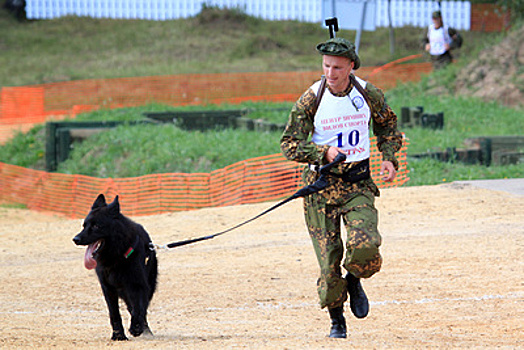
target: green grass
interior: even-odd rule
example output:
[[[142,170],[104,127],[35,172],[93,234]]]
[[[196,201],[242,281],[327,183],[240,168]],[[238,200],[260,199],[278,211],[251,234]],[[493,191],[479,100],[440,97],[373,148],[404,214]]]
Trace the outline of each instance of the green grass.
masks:
[[[132,177],[155,173],[182,172],[186,173],[209,172],[245,159],[281,152],[278,147],[280,132],[250,132],[227,129],[202,132],[190,132],[181,130],[170,124],[138,126],[125,125],[94,135],[82,143],[76,143],[69,159],[59,165],[58,173],[81,174],[99,177]],[[524,118],[515,118],[516,110],[477,100],[463,98],[455,100],[450,97],[433,98],[409,94],[415,87],[410,85],[392,91],[389,101],[397,111],[401,105],[424,105],[427,110],[444,111],[446,120],[444,130],[413,128],[404,130],[410,142],[408,154],[422,153],[428,151],[442,150],[448,147],[461,147],[465,137],[514,134],[515,130],[522,130]],[[410,180],[409,185],[427,185],[462,180],[524,177],[524,165],[496,166],[465,165],[458,163],[444,163],[433,160],[409,158]],[[76,120],[124,120],[129,121],[143,119],[143,111],[213,109],[245,108],[254,111],[247,116],[254,118],[262,117],[271,112],[273,122],[285,123],[291,104],[280,104],[247,102],[238,106],[214,106],[177,108],[155,104],[145,106],[110,110],[101,110],[79,115]],[[20,134],[0,148],[0,161],[38,169],[44,169],[44,156],[45,138],[43,126],[38,126],[26,134]]]
[[[0,208],[11,209],[27,209],[27,207],[25,204],[15,203],[0,203]]]
[[[0,146],[0,162],[41,170],[45,170],[45,125],[39,125],[34,127],[26,133],[18,132],[14,137],[4,144]]]
[[[171,74],[264,71],[316,70],[320,68],[320,59],[314,48],[315,44],[326,39],[327,31],[316,24],[287,21],[264,21],[233,11],[216,11],[212,9],[193,18],[163,22],[128,20],[106,20],[69,17],[55,20],[18,22],[0,11],[0,47],[0,86],[26,85],[76,79],[127,77]],[[60,165],[58,171],[102,177],[126,177],[165,172],[208,172],[245,159],[279,152],[279,132],[268,133],[219,130],[204,132],[186,132],[169,125],[148,125],[144,126],[123,126],[103,132],[75,145],[70,159]],[[386,93],[388,102],[399,115],[401,106],[423,106],[427,112],[444,112],[445,126],[443,131],[417,128],[403,130],[411,142],[407,153],[412,154],[463,146],[464,139],[469,137],[522,134],[524,127],[524,112],[520,109],[506,108],[495,102],[483,102],[478,99],[454,96],[453,82],[459,72],[480,50],[501,40],[503,34],[495,34],[463,32],[465,42],[458,62],[447,69],[428,76],[419,83],[403,85]],[[458,180],[524,177],[524,165],[498,166],[471,166],[458,163],[443,163],[428,159],[418,160],[409,158],[410,178],[408,185],[427,185]],[[219,109],[247,109],[249,118],[264,119],[276,123],[286,123],[291,103],[269,103],[247,102],[240,105],[220,105],[176,107],[157,104],[111,110],[103,109],[79,115],[75,120],[139,120],[148,111]],[[387,28],[363,33],[360,55],[364,65],[376,65],[419,52],[420,28],[396,28],[396,54],[390,55]],[[45,127],[37,126],[26,134],[19,134],[0,148],[0,161],[36,169],[44,169]],[[338,35],[353,39],[355,31],[341,31]]]
[[[248,16],[233,10],[218,11],[209,8],[193,18],[165,21],[95,19],[82,17],[70,17],[48,20],[18,22],[4,10],[0,10],[0,86],[16,86],[84,79],[204,73],[316,70],[320,69],[320,60],[315,48],[316,44],[327,39],[329,32],[318,23],[303,23],[295,21],[266,21]],[[375,32],[362,32],[360,52],[362,64],[368,66],[383,64],[398,58],[420,53],[421,28],[406,27],[395,29],[395,53],[390,56],[388,28],[378,28]],[[471,32],[464,32],[465,43],[462,51],[467,52],[498,34]],[[355,31],[341,30],[337,35],[354,41],[356,35]]]
[[[171,124],[133,126],[125,125],[94,135],[84,142],[75,144],[69,160],[58,165],[58,172],[73,174],[81,174],[102,177],[130,177],[156,173],[182,172],[187,173],[208,172],[225,167],[239,161],[280,152],[279,143],[281,132],[260,132],[229,129],[220,129],[205,131],[189,131],[180,129]],[[245,117],[253,119],[263,119],[280,124],[286,124],[288,111],[292,108],[290,103],[262,103],[246,102],[239,105],[221,105],[173,107],[154,104],[138,107],[110,110],[101,110],[77,116],[76,120],[116,120],[129,121],[145,119],[142,112],[177,110],[178,111],[244,109],[247,113]]]
[[[280,152],[279,146],[280,132],[266,132],[242,131],[229,129],[223,130],[212,130],[204,132],[182,130],[170,124],[138,126],[125,125],[93,135],[84,142],[74,143],[70,159],[60,164],[57,171],[62,173],[79,174],[101,177],[131,177],[154,173],[179,172],[209,172],[242,160]],[[285,124],[292,103],[262,103],[246,102],[239,105],[220,105],[175,107],[158,104],[109,110],[103,109],[78,115],[73,121],[102,121],[106,120],[123,121],[145,120],[143,112],[208,110],[241,109],[249,113],[244,117],[255,119],[264,119],[274,123]],[[0,147],[0,162],[8,163],[45,171],[45,125],[38,125],[25,134],[20,132],[12,139]]]
[[[466,65],[467,59],[443,71],[437,72],[423,78],[421,82],[404,84],[386,93],[388,102],[400,117],[400,111],[403,106],[411,107],[422,106],[425,112],[431,113],[444,112],[444,127],[441,131],[417,127],[402,129],[410,143],[408,148],[408,158],[410,173],[409,186],[437,184],[447,182],[466,180],[507,178],[524,178],[524,164],[501,166],[467,165],[457,162],[442,162],[430,159],[417,159],[409,156],[416,154],[446,150],[448,148],[463,148],[468,146],[463,142],[468,138],[505,135],[522,135],[524,128],[524,109],[506,107],[496,102],[486,102],[474,97],[455,96],[453,82],[457,72]],[[438,93],[430,93],[436,86],[443,87]]]
[[[132,177],[146,174],[179,172],[188,173],[210,172],[213,170],[223,168],[233,163],[246,159],[279,152],[279,141],[280,133],[260,133],[252,131],[241,132],[231,129],[202,132],[197,131],[189,132],[180,129],[171,124],[161,125],[129,126],[121,126],[99,134],[92,136],[89,141],[76,145],[74,151],[69,159],[59,165],[58,172],[74,174],[95,175],[99,177]]]
[[[467,165],[459,163],[448,163],[430,159],[416,159],[410,158],[408,164],[410,180],[407,184],[409,186],[432,185],[456,181],[464,181],[486,179],[497,179],[520,178],[524,177],[524,168],[523,164],[502,166],[492,166],[488,167],[481,165]]]
[[[454,97],[449,95],[439,96],[421,93],[416,89],[418,85],[408,84],[391,91],[387,94],[390,105],[400,115],[401,106],[413,107],[424,106],[424,112],[433,113],[444,112],[444,129],[436,130],[420,128],[407,128],[402,130],[410,140],[409,154],[438,150],[443,150],[449,147],[463,147],[465,138],[485,136],[508,135],[520,135],[524,129],[524,111],[502,106],[495,102],[484,102],[476,98]]]

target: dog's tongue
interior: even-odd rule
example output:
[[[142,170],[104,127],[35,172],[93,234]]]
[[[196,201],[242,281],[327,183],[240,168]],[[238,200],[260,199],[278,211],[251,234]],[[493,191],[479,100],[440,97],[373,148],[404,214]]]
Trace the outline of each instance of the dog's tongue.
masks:
[[[97,264],[96,260],[92,256],[98,242],[96,242],[89,245],[88,246],[86,250],[84,260],[84,264],[86,269],[91,270],[95,268]]]

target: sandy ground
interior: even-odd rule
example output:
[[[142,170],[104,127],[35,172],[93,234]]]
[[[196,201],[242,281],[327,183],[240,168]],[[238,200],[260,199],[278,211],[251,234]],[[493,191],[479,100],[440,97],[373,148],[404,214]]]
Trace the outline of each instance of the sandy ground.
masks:
[[[159,286],[149,310],[149,322],[156,336],[132,338],[127,342],[112,342],[107,310],[94,272],[85,269],[82,262],[84,250],[74,246],[71,239],[80,229],[81,222],[24,210],[0,208],[0,326],[0,349],[32,348],[81,349],[217,349],[221,348],[286,349],[355,348],[359,349],[408,348],[524,348],[524,202],[522,196],[454,183],[444,185],[383,190],[377,204],[380,214],[384,262],[382,271],[363,283],[371,302],[371,312],[365,320],[357,320],[346,311],[350,336],[343,340],[326,338],[330,325],[327,312],[318,307],[315,285],[318,269],[302,215],[302,200],[296,200],[249,224],[215,239],[159,253]],[[272,205],[263,204],[218,208],[133,218],[145,226],[157,244],[218,232],[253,216]],[[129,316],[124,312],[125,328],[129,327]]]

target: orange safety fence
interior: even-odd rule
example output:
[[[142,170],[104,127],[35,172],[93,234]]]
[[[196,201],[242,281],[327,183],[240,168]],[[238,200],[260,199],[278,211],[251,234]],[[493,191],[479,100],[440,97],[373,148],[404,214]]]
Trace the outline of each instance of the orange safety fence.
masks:
[[[294,102],[312,83],[320,78],[321,71],[297,72],[230,73],[224,74],[194,74],[71,81],[30,86],[12,87],[1,87],[0,92],[0,144],[4,143],[12,137],[16,131],[26,132],[36,123],[73,117],[82,112],[103,108],[111,108],[137,106],[155,102],[173,106],[229,103],[236,104],[245,101],[287,101]],[[418,81],[422,75],[431,72],[431,65],[427,63],[396,64],[369,76],[369,81],[378,87],[386,90],[395,86],[400,81]],[[377,67],[361,67],[357,72],[357,76],[366,77]]]
[[[416,55],[412,55],[408,56],[392,61],[381,66],[374,68],[365,78],[364,76],[364,80],[368,80],[374,76],[382,72],[386,71],[392,67],[399,64],[400,63],[416,59],[424,56],[422,55],[424,54],[414,54]],[[382,79],[387,80],[383,76]]]
[[[51,173],[0,163],[0,201],[5,202],[22,204],[33,210],[57,213],[72,218],[84,218],[97,195],[103,192],[110,200],[118,193],[122,206],[123,213],[130,216],[151,215],[162,213],[211,207],[238,205],[280,200],[291,195],[302,186],[301,173],[304,165],[286,160],[280,153],[241,161],[213,172],[188,174],[182,173],[153,174],[131,178],[97,178],[89,176]],[[370,159],[372,175],[379,188],[396,187],[409,181],[406,157],[407,151],[407,140],[397,155],[400,165],[395,181],[390,183],[383,182],[378,175],[381,163],[381,156],[374,146]],[[377,141],[373,136],[371,141],[374,145]]]

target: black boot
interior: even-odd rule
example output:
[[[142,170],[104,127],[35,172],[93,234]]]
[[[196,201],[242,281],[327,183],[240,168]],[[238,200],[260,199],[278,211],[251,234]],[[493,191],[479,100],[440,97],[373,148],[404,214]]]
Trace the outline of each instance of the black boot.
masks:
[[[334,308],[328,310],[330,315],[331,321],[331,328],[329,336],[331,338],[346,338],[347,334],[346,322],[343,313],[343,306]]]
[[[360,278],[356,278],[353,274],[349,273],[346,276],[347,284],[347,288],[350,299],[350,307],[353,314],[358,318],[364,318],[368,315],[369,309],[369,304],[368,299],[364,291],[360,282]]]

